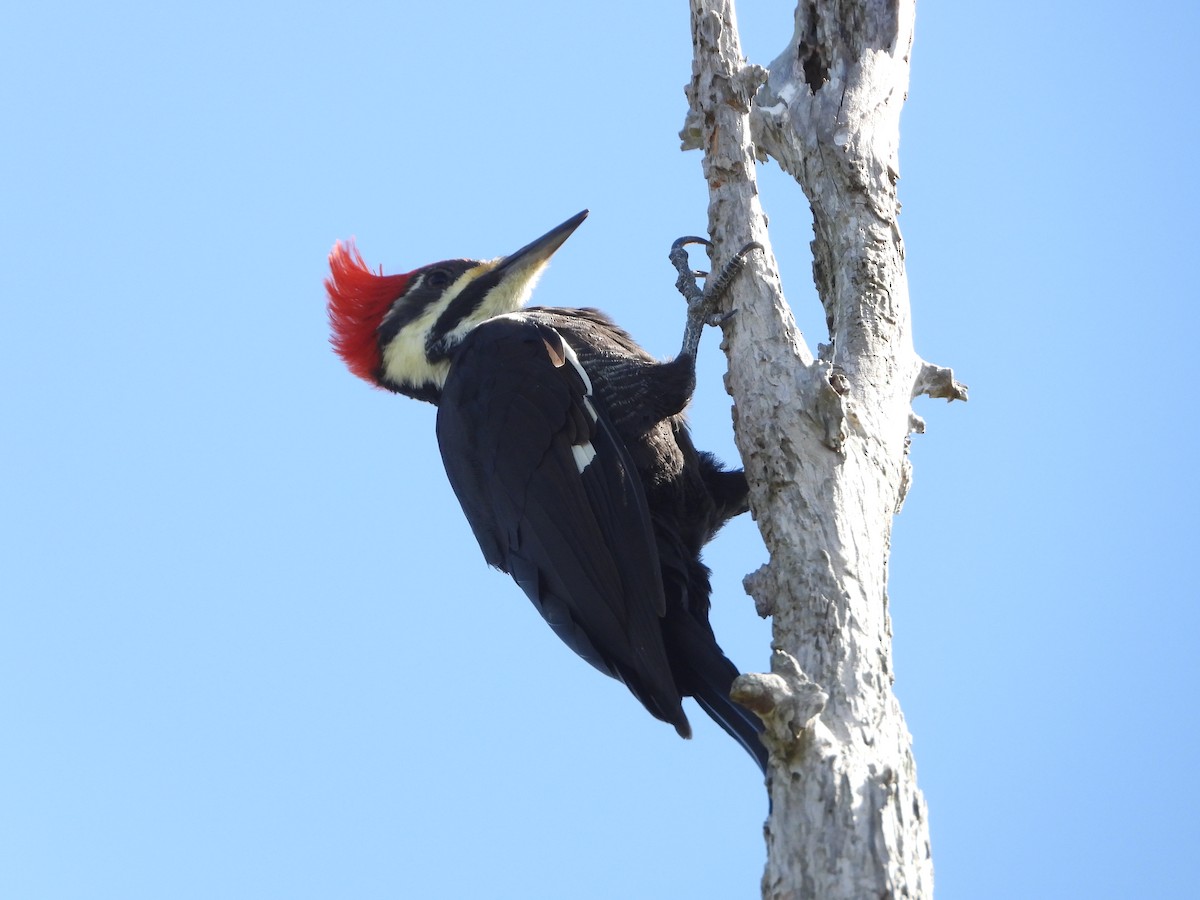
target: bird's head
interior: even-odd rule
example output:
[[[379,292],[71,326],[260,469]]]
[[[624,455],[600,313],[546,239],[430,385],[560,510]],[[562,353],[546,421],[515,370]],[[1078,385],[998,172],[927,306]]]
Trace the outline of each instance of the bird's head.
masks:
[[[354,374],[379,387],[436,402],[447,375],[452,352],[470,330],[489,318],[516,311],[527,302],[534,286],[553,253],[587,217],[586,209],[509,256],[487,261],[456,259],[431,264],[404,274],[388,275],[370,270],[352,243],[336,243],[330,255],[331,274],[325,282],[334,349]]]

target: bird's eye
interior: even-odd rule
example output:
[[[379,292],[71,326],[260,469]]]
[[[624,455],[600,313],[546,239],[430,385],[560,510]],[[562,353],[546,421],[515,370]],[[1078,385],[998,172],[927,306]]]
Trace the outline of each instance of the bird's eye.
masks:
[[[450,274],[446,269],[436,268],[427,273],[424,283],[427,286],[440,289],[446,287],[450,281]]]

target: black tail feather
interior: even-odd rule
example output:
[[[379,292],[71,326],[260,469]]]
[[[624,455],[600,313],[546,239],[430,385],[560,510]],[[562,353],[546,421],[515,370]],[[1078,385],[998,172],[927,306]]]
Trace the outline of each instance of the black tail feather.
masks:
[[[754,713],[732,700],[729,694],[733,679],[739,674],[729,661],[721,657],[733,671],[733,675],[723,684],[701,684],[692,696],[705,712],[752,756],[762,772],[766,775],[768,752],[761,740],[763,725]]]
[[[724,654],[717,644],[710,628],[685,611],[669,612],[664,633],[677,682],[683,694],[694,698],[705,712],[752,756],[762,771],[766,773],[768,753],[761,740],[763,725],[754,713],[734,701],[730,696],[733,681],[740,675],[738,669]]]

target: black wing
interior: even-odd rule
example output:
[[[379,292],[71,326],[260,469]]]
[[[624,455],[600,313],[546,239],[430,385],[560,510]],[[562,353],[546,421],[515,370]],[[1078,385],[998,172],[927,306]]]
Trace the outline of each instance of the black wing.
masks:
[[[674,725],[681,735],[691,735],[664,646],[661,627],[665,604],[653,530],[641,486],[626,449],[591,393],[587,377],[570,347],[555,329],[515,316],[496,318],[475,328],[455,352],[439,405],[436,430],[447,474],[488,563],[510,573],[562,640],[596,668],[623,681],[653,715]]]

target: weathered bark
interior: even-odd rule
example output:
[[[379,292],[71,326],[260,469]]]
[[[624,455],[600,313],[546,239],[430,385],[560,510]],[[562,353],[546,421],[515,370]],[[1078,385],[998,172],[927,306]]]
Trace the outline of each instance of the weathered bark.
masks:
[[[948,370],[925,364],[913,351],[896,190],[899,113],[906,93],[914,11],[913,0],[800,0],[792,40],[767,71],[741,58],[732,0],[690,0],[695,59],[683,145],[703,147],[714,261],[723,261],[752,239],[767,249],[733,285],[731,303],[739,312],[724,325],[737,441],[750,480],[752,507],[771,560],[745,581],[760,614],[774,617],[772,674],[742,677],[734,693],[767,722],[772,808],[766,830],[768,857],[762,896],[772,898],[926,897],[932,894],[932,868],[924,801],[917,787],[910,737],[892,687],[891,638],[886,589],[891,520],[902,504],[910,479],[908,435],[922,428],[910,405],[917,393],[965,400],[965,391]],[[799,333],[781,291],[755,181],[754,160],[769,155],[797,179],[808,197],[814,215],[814,277],[829,327],[829,342],[814,356]]]

